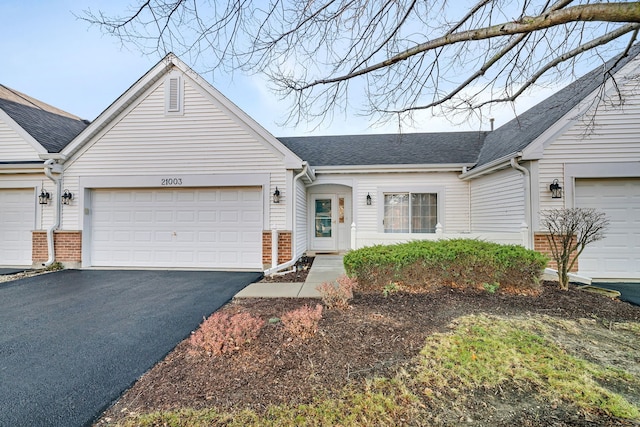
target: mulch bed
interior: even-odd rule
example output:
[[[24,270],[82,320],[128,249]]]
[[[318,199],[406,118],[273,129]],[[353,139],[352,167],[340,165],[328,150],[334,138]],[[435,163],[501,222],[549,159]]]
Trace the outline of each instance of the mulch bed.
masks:
[[[234,353],[214,357],[190,353],[188,343],[184,342],[137,382],[104,416],[101,422],[117,420],[127,414],[181,408],[255,409],[261,410],[272,404],[295,404],[308,402],[321,391],[334,397],[344,386],[353,381],[380,375],[391,376],[419,353],[427,336],[435,332],[445,331],[452,320],[460,316],[479,313],[502,315],[542,314],[565,319],[590,318],[601,322],[640,321],[640,308],[626,303],[578,290],[572,286],[569,291],[560,291],[555,283],[545,283],[540,296],[506,295],[447,288],[439,289],[427,294],[393,293],[386,297],[379,294],[356,294],[348,311],[325,310],[316,336],[305,341],[291,339],[278,323],[266,325],[256,340]],[[306,304],[315,305],[320,300],[290,299],[243,299],[234,301],[222,309],[230,312],[247,311],[266,320]],[[592,425],[585,421],[557,422],[535,423],[529,425]],[[543,408],[530,416],[533,418],[547,415],[558,417],[558,413]],[[607,419],[607,425],[629,425],[624,423]]]

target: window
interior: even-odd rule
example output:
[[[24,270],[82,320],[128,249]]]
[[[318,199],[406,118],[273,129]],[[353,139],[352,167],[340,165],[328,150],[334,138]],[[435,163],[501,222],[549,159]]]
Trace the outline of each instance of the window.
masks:
[[[393,193],[391,194],[384,194],[384,215],[383,224],[385,233],[434,233],[438,221],[437,216],[437,193]]]

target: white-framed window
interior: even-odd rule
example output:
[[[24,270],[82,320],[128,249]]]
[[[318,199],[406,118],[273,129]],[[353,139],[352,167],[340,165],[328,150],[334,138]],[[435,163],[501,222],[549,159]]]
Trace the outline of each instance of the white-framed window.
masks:
[[[395,193],[384,193],[384,200],[383,229],[385,233],[435,233],[438,220],[438,197],[437,193],[393,192]]]
[[[165,112],[171,114],[182,114],[183,108],[183,85],[181,77],[176,74],[172,74],[165,80]]]

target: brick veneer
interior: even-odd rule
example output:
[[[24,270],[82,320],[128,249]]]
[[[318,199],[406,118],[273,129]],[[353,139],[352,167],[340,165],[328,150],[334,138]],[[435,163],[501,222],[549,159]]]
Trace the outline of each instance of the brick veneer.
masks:
[[[278,264],[289,261],[292,256],[292,235],[291,231],[278,231]],[[262,238],[262,263],[270,266],[272,262],[272,250],[271,243],[272,239],[271,237],[272,231],[263,231]]]
[[[81,261],[81,256],[82,238],[81,231],[54,231],[54,248],[56,260],[64,264],[67,263],[79,264]],[[48,258],[48,247],[46,231],[33,231],[32,236],[32,262],[37,265],[46,262]]]
[[[552,259],[551,253],[551,249],[550,244],[547,238],[548,233],[534,233],[534,249],[539,252],[548,256],[550,260],[547,267],[557,270],[557,265],[556,261]],[[577,259],[573,267],[569,272],[575,273],[578,271],[579,259]],[[574,256],[575,252],[571,254]]]

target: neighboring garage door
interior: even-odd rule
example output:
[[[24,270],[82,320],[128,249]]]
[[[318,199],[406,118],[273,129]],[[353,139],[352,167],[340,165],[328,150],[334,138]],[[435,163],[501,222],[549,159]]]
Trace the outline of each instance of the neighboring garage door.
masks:
[[[32,265],[32,233],[35,223],[35,197],[33,189],[2,189],[0,192],[0,265],[14,266]]]
[[[244,269],[262,270],[262,201],[261,188],[246,188],[158,189],[94,190],[92,197],[91,266],[128,267]]]
[[[577,207],[596,208],[606,213],[610,221],[610,225],[603,240],[589,244],[579,259],[579,272],[590,277],[601,278],[640,278],[640,179],[584,179],[576,180],[575,197],[575,203]]]

